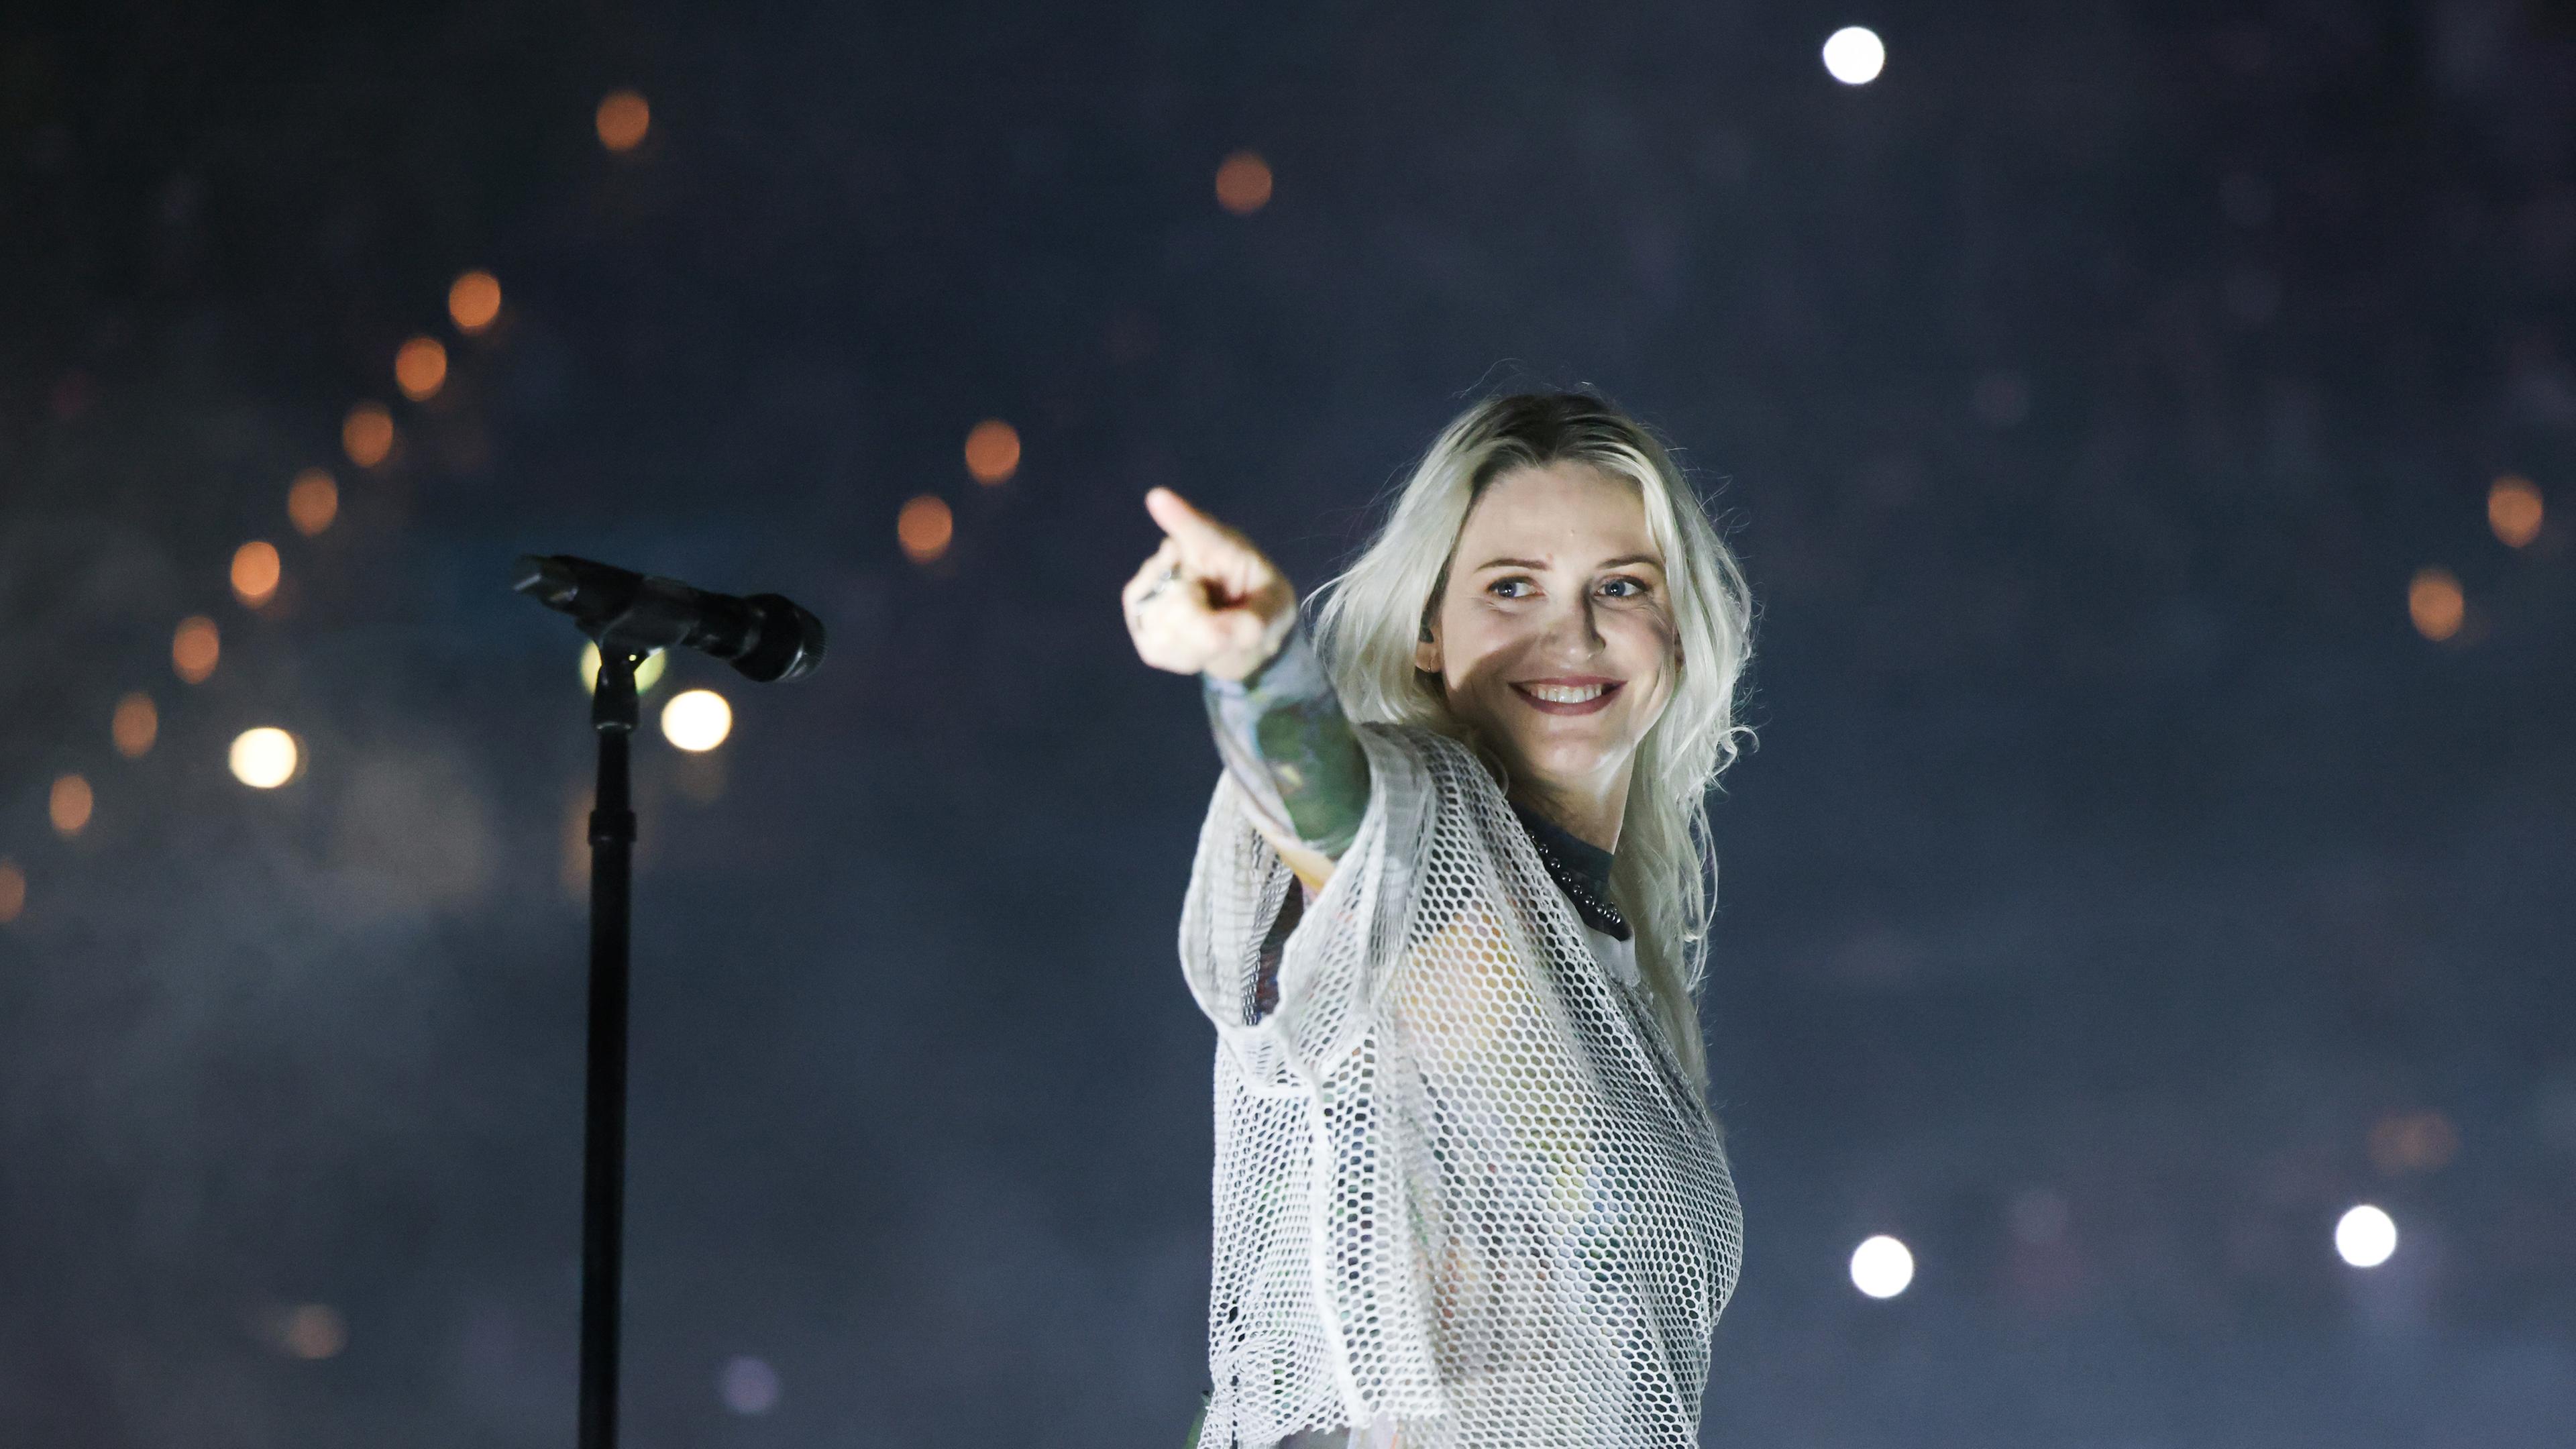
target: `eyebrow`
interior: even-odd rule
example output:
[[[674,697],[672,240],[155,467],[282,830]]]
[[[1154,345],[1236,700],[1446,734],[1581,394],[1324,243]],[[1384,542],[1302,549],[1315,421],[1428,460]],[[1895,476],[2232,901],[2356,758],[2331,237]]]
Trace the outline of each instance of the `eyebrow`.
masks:
[[[1546,561],[1516,558],[1495,558],[1477,566],[1477,571],[1506,567],[1512,567],[1543,570],[1549,567]],[[1606,569],[1638,564],[1650,565],[1661,571],[1664,567],[1661,560],[1651,555],[1635,554],[1606,560],[1595,567]]]

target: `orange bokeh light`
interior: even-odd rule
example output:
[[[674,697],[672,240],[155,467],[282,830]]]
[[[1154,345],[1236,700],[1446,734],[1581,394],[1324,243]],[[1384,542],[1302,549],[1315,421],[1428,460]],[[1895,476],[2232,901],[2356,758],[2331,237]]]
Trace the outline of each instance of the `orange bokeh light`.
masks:
[[[275,546],[263,540],[254,540],[240,545],[233,557],[230,569],[230,583],[238,599],[246,605],[255,607],[265,603],[276,593],[281,577],[281,562]]]
[[[1273,174],[1265,160],[1256,153],[1246,150],[1233,153],[1226,157],[1216,172],[1215,189],[1217,198],[1224,209],[1237,215],[1247,215],[1262,209],[1272,197]]]
[[[1009,479],[1017,470],[1021,457],[1021,443],[1015,429],[1006,422],[992,418],[978,424],[969,432],[964,447],[964,457],[970,475],[984,485],[997,485]]]
[[[48,812],[53,827],[61,834],[67,837],[78,834],[90,821],[94,806],[94,795],[91,787],[84,777],[76,773],[66,773],[55,780],[49,793]]]
[[[382,463],[391,452],[395,437],[394,423],[387,409],[376,402],[362,402],[351,408],[344,419],[342,438],[344,449],[352,461],[362,468],[372,468]]]
[[[26,877],[14,860],[0,859],[0,924],[15,920],[24,910],[26,891]]]
[[[2487,504],[2488,519],[2495,536],[2510,547],[2521,548],[2532,542],[2539,534],[2544,516],[2543,502],[2538,489],[2526,478],[2509,475],[2497,479],[2491,487]]]
[[[172,648],[172,658],[175,671],[184,681],[192,684],[201,682],[215,670],[220,654],[219,632],[213,620],[196,615],[182,621],[175,631]]]
[[[434,338],[425,335],[412,337],[398,349],[395,365],[396,379],[405,396],[414,401],[424,401],[436,395],[446,379],[448,361],[445,348]]]
[[[2449,571],[2439,568],[2426,568],[2415,575],[2410,585],[2408,597],[2409,613],[2415,627],[2426,638],[2437,642],[2449,639],[2458,633],[2465,619],[2465,600],[2458,581]]]
[[[309,1360],[329,1359],[346,1348],[348,1337],[347,1320],[336,1310],[323,1304],[307,1304],[295,1308],[286,1315],[281,1325],[280,1342],[286,1351],[296,1357]]]
[[[335,481],[326,470],[309,467],[298,474],[290,487],[287,508],[289,517],[299,532],[309,537],[326,530],[335,519],[338,506],[338,493]]]
[[[601,143],[612,152],[627,152],[642,142],[650,127],[650,109],[644,98],[630,88],[610,92],[600,103],[595,114],[595,127]]]
[[[2458,1130],[2442,1112],[2429,1109],[2388,1115],[2374,1125],[2368,1137],[2368,1153],[2374,1166],[2383,1174],[2393,1176],[2408,1172],[2431,1172],[2449,1163],[2459,1150]]]
[[[573,785],[561,818],[558,884],[565,898],[575,902],[586,901],[592,873],[592,848],[589,842],[589,824],[594,792],[587,780]]]
[[[897,523],[898,540],[906,555],[918,564],[930,562],[944,555],[952,541],[954,526],[952,511],[944,501],[934,496],[924,495],[909,500],[900,511]]]
[[[477,269],[462,273],[451,286],[448,296],[448,306],[451,319],[461,332],[471,335],[481,332],[494,322],[501,308],[502,296],[500,285],[490,272]]]
[[[128,693],[119,700],[112,717],[111,734],[117,750],[127,758],[138,758],[149,751],[157,737],[157,709],[149,694],[137,691]]]

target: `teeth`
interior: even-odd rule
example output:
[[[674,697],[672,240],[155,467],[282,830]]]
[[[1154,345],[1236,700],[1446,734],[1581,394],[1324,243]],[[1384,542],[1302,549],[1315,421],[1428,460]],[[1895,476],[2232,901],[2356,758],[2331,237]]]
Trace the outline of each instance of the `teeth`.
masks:
[[[1543,701],[1569,704],[1587,702],[1600,696],[1606,689],[1606,685],[1595,684],[1584,686],[1529,685],[1524,687],[1535,697]]]

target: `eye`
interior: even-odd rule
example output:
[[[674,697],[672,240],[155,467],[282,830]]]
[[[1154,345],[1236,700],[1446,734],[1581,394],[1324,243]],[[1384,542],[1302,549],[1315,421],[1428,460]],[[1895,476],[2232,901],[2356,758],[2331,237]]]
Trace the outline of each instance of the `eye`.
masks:
[[[1618,598],[1638,598],[1646,596],[1650,590],[1644,581],[1631,576],[1614,576],[1601,584],[1601,591],[1609,597]]]
[[[1502,598],[1513,599],[1527,597],[1534,587],[1530,580],[1523,577],[1509,576],[1494,580],[1487,586],[1488,592]]]

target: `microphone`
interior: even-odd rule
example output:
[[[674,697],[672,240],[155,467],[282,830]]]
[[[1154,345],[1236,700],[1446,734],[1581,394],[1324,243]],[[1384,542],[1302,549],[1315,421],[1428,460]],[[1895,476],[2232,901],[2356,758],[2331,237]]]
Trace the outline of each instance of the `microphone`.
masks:
[[[516,562],[513,589],[574,618],[604,653],[615,648],[639,655],[655,650],[686,646],[726,661],[753,681],[768,682],[802,677],[817,668],[825,652],[825,628],[812,612],[775,593],[737,597],[700,590],[669,578],[642,575],[572,555],[521,555]]]

